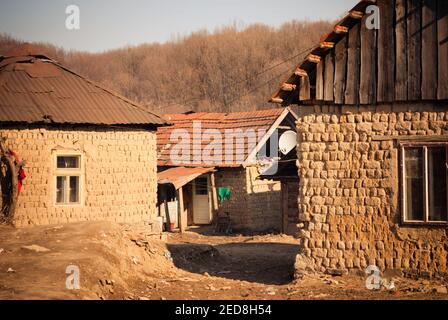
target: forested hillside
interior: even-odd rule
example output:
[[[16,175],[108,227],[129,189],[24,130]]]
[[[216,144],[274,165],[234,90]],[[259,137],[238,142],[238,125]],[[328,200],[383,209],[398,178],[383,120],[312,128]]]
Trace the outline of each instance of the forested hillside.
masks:
[[[163,44],[149,44],[112,50],[96,54],[81,52],[66,51],[48,44],[39,44],[47,54],[75,71],[151,108],[160,113],[178,112],[190,110],[201,111],[222,111],[222,112],[259,109],[273,107],[267,101],[280,82],[285,78],[290,70],[304,55],[306,50],[315,45],[323,34],[331,29],[330,22],[307,22],[295,21],[286,24],[279,28],[273,28],[263,25],[253,25],[241,30],[234,26],[222,28],[213,33],[202,31],[194,33],[189,36]],[[6,35],[0,35],[0,55],[21,42]]]

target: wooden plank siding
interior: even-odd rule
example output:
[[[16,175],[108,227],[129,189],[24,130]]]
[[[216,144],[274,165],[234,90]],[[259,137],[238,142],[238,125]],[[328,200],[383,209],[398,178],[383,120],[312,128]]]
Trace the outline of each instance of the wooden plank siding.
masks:
[[[444,99],[448,99],[448,0],[438,0],[438,6],[437,10],[438,14],[438,22],[437,26],[438,36],[438,86],[437,95],[440,100]]]
[[[349,33],[348,40],[347,73],[347,81],[345,93],[345,104],[358,104],[359,102],[360,66],[360,25],[358,24],[352,28]]]
[[[322,60],[317,64],[316,73],[316,99],[319,100],[323,100],[324,96],[324,60]]]
[[[344,102],[347,68],[347,37],[344,37],[341,41],[336,44],[335,51],[335,65],[334,88],[334,98],[336,104],[343,104]]]
[[[422,70],[421,61],[421,44],[422,46],[421,37],[421,17],[422,15],[421,0],[407,0],[407,40],[408,48],[407,53],[408,59],[407,86],[408,96],[408,100],[416,101],[421,99],[421,74]]]
[[[304,63],[306,71],[311,78],[302,75],[298,77],[296,93],[281,93],[292,98],[286,101],[293,103],[308,101],[340,105],[366,105],[396,102],[448,100],[448,0],[377,0],[376,4],[380,10],[380,30],[370,30],[366,23],[368,16],[353,18],[344,18],[337,26],[338,32],[330,33],[321,43],[321,48],[315,50],[315,55],[320,57],[320,62]],[[323,50],[322,45],[327,45]]]
[[[437,98],[437,77],[434,77],[437,73],[438,50],[437,39],[437,0],[424,0],[424,5],[422,9],[422,91],[422,99],[427,100],[433,100]]]
[[[396,38],[396,68],[395,91],[395,101],[406,101],[408,92],[407,87],[407,20],[406,16],[407,0],[396,0],[395,28]]]
[[[377,4],[380,9],[381,17],[381,23],[380,28],[378,31],[378,78],[377,98],[378,102],[390,102],[394,101],[395,95],[394,96],[395,88],[395,60],[394,21],[394,11],[395,5],[393,0],[378,0]]]
[[[359,98],[361,104],[373,104],[376,100],[376,58],[376,42],[377,38],[376,34],[376,30],[371,30],[366,27],[366,22],[367,16],[365,16],[361,23],[361,32],[360,36],[361,46],[361,55],[360,78],[360,89]]]
[[[334,57],[332,52],[330,52],[325,58],[325,63],[324,84],[324,100],[327,101],[333,101],[334,99]]]
[[[311,99],[310,86],[310,80],[308,76],[302,76],[300,80],[300,89],[299,96],[301,101],[306,101]]]

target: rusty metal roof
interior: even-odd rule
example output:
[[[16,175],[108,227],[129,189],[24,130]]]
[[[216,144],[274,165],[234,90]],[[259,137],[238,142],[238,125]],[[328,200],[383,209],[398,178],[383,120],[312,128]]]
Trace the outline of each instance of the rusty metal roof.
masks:
[[[193,133],[193,122],[200,121],[202,135],[208,130],[218,130],[224,138],[225,130],[230,129],[236,130],[240,129],[244,131],[248,129],[252,129],[257,133],[269,130],[280,116],[286,112],[287,108],[278,108],[267,110],[260,110],[249,112],[221,113],[199,113],[177,114],[163,115],[173,126],[159,127],[157,133],[158,166],[171,166],[176,164],[171,161],[171,150],[175,142],[171,141],[171,135],[176,130],[182,130],[190,135],[190,144],[191,156],[197,152],[201,153],[211,143],[205,139],[199,142],[194,140]],[[238,167],[243,164],[237,161],[227,162],[217,163],[210,159],[201,158],[202,162],[198,163],[191,161],[179,164],[188,167],[206,167],[212,164],[216,167]],[[233,139],[233,158],[236,159],[236,154],[241,155],[246,159],[250,151],[245,140],[243,144],[237,139]],[[257,135],[257,144],[264,137]]]
[[[25,47],[25,49],[13,51],[15,55],[10,55],[6,57],[0,57],[0,122],[52,123],[61,124],[87,124],[110,125],[152,125],[159,126],[167,123],[164,119],[141,106],[81,76],[50,59],[44,54],[39,54]]]
[[[209,168],[193,168],[179,167],[175,167],[162,172],[158,173],[158,184],[173,184],[176,190],[192,181],[201,175],[215,171],[215,169],[211,167]]]

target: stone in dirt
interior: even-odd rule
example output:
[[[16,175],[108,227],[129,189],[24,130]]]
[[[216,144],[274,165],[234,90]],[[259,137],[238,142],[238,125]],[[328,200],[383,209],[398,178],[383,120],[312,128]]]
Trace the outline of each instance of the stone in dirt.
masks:
[[[35,252],[38,253],[42,253],[51,251],[50,250],[50,249],[37,245],[32,245],[28,246],[22,246],[22,249]]]
[[[438,286],[440,287],[435,288],[435,291],[439,294],[448,294],[448,292],[447,287],[443,286]]]
[[[342,276],[346,274],[347,274],[347,270],[339,269],[328,269],[327,272],[329,275],[334,276]]]
[[[267,289],[266,287],[266,294],[270,295],[274,295],[276,294],[276,290],[272,287],[268,287]]]

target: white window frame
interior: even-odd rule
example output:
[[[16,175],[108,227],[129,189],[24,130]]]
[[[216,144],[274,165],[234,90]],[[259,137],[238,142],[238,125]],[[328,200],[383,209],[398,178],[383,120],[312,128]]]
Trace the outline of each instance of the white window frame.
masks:
[[[401,177],[400,181],[401,193],[401,215],[403,224],[412,225],[423,225],[444,226],[448,226],[448,217],[446,221],[433,221],[429,220],[429,195],[428,188],[429,184],[428,165],[428,148],[442,146],[448,149],[448,142],[408,142],[400,145],[400,159]],[[409,149],[412,148],[423,148],[424,183],[424,221],[414,220],[408,220],[406,213],[407,206],[406,199],[406,182],[405,149]],[[448,201],[448,177],[447,179],[447,203]],[[448,162],[448,150],[447,152],[447,164]]]
[[[53,202],[54,206],[59,207],[78,207],[83,206],[84,200],[84,175],[85,171],[84,164],[84,158],[83,154],[79,152],[69,151],[58,151],[53,154],[52,176],[53,186]],[[68,202],[69,192],[66,192],[65,197],[66,198],[64,203],[57,203],[57,177],[62,176],[69,177],[72,176],[80,177],[79,178],[78,202]],[[79,168],[75,168],[61,169],[57,168],[57,161],[58,157],[79,157]],[[66,190],[69,191],[69,180],[71,179],[66,179]]]

